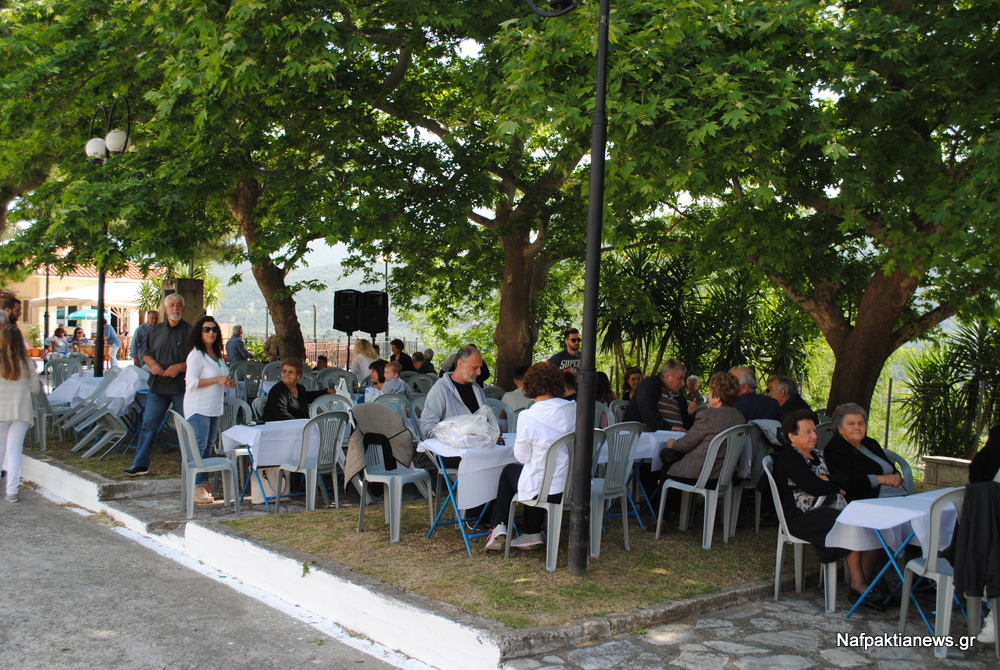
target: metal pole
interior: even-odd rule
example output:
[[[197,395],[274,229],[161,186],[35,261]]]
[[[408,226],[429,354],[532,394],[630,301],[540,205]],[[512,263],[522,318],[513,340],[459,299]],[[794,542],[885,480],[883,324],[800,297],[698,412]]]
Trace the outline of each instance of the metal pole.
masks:
[[[318,350],[317,327],[317,306],[313,303],[312,307],[314,314],[313,334],[314,344],[314,357],[318,357]]]
[[[95,339],[94,358],[94,377],[103,377],[104,363],[104,343],[105,345],[104,330],[106,322],[104,316],[104,293],[106,273],[102,262],[99,269],[98,280],[98,297],[97,301],[98,321],[98,326]]]
[[[890,375],[888,386],[886,402],[886,415],[883,446],[884,449],[889,449],[889,434],[891,415],[892,388],[893,384],[893,380]]]
[[[600,0],[600,12],[595,109],[593,118],[584,296],[583,331],[589,343],[583,348],[580,372],[577,385],[578,403],[569,539],[569,572],[579,576],[586,572],[589,552],[589,513],[600,513],[589,509],[590,497],[595,405],[597,320],[600,274],[600,262],[603,221],[607,119],[605,110],[608,42],[608,28],[610,0]]]
[[[44,325],[44,338],[47,339],[50,334],[50,323],[49,300],[50,287],[49,283],[50,279],[50,267],[48,264],[46,267],[45,296],[45,309],[43,317]]]

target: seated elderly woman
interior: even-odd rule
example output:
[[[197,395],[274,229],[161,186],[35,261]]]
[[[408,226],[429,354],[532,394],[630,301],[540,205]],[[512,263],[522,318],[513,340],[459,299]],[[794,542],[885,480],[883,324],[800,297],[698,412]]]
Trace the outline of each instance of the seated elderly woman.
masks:
[[[66,337],[66,330],[60,326],[55,329],[53,336],[46,338],[43,344],[53,353],[65,354],[71,352],[71,343]]]
[[[773,475],[779,494],[788,529],[793,535],[812,544],[822,562],[826,563],[846,557],[851,572],[851,597],[856,600],[868,586],[869,580],[862,565],[870,554],[872,562],[878,554],[878,550],[861,552],[826,546],[826,537],[836,521],[837,517],[847,504],[843,494],[850,477],[829,466],[822,455],[815,451],[817,440],[815,414],[809,410],[796,410],[785,417],[782,423],[783,432],[793,448],[782,450],[773,466]],[[875,609],[882,608],[877,598],[870,594],[864,604]]]
[[[744,416],[732,406],[739,394],[740,384],[735,376],[727,372],[717,372],[709,379],[709,407],[698,412],[695,422],[687,433],[677,439],[670,439],[660,455],[663,466],[661,471],[663,480],[670,479],[687,484],[695,484],[701,472],[710,442],[722,431],[745,423]],[[719,449],[707,486],[714,490],[729,445]],[[681,492],[677,489],[669,489],[666,510],[672,514],[680,510]]]
[[[896,470],[877,441],[867,435],[867,412],[857,404],[850,403],[838,406],[834,412],[832,421],[837,431],[824,449],[824,457],[831,467],[847,475],[849,480],[845,488],[847,501],[870,498],[903,496],[908,494],[902,486],[903,477]]]
[[[515,492],[520,500],[532,499],[540,492],[547,450],[555,440],[574,429],[576,417],[576,403],[563,398],[565,387],[563,373],[551,363],[545,362],[533,365],[525,375],[522,390],[525,396],[535,400],[533,405],[519,414],[517,435],[513,453],[518,462],[505,466],[500,478],[491,518],[492,529],[486,544],[486,551],[498,551],[504,548],[507,534],[506,521]],[[540,546],[543,542],[541,531],[545,510],[534,507],[525,507],[521,536],[511,542],[511,546],[524,549]],[[568,456],[559,455],[548,496],[551,502],[558,502],[566,485]]]
[[[272,387],[269,393],[263,416],[263,421],[276,421],[309,418],[309,403],[323,395],[336,393],[336,389],[322,389],[314,391],[307,391],[304,386],[297,383],[303,377],[303,363],[299,358],[289,357],[282,360],[281,377],[281,382]]]

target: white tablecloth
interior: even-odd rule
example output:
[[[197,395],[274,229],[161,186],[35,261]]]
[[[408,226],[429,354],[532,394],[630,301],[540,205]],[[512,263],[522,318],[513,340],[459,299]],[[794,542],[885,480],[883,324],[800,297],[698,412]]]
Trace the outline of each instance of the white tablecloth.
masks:
[[[671,439],[678,439],[684,435],[684,432],[676,431],[661,430],[653,432],[644,432],[640,434],[639,440],[637,448],[636,459],[651,459],[651,468],[653,472],[659,472],[662,466],[662,462],[659,455],[661,450],[667,446],[667,441]],[[606,449],[604,455],[604,460],[600,462],[606,462]]]
[[[255,426],[235,425],[222,433],[222,445],[227,454],[239,446],[245,445],[250,448],[256,467],[276,466],[291,462],[297,462],[301,449],[303,429],[310,419],[294,419],[296,420],[274,421]],[[317,455],[319,446],[318,431],[314,430],[309,447],[310,455]]]
[[[74,374],[53,390],[48,396],[49,404],[68,404],[75,406],[91,395],[103,380],[91,377],[79,377]]]
[[[896,549],[909,534],[912,528],[925,555],[929,538],[929,516],[930,508],[936,498],[955,489],[947,488],[903,497],[866,499],[853,501],[841,512],[826,539],[827,545],[855,550],[877,549],[881,547],[874,530],[879,530],[890,547]],[[945,510],[942,516],[941,549],[950,543],[957,515],[953,504]]]
[[[504,436],[505,445],[496,445],[487,450],[477,450],[453,449],[439,439],[433,438],[420,442],[417,447],[417,451],[448,457],[462,457],[458,472],[458,481],[457,502],[459,509],[470,509],[490,501],[496,497],[499,478],[504,467],[508,464],[517,462],[513,454],[514,441],[517,435],[507,432]]]

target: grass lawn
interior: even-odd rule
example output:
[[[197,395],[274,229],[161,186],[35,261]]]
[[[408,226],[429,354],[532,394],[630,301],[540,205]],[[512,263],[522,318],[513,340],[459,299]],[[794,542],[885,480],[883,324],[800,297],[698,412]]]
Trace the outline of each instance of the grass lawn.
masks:
[[[357,508],[329,509],[224,522],[250,536],[307,552],[377,578],[517,628],[565,623],[575,619],[640,608],[769,578],[773,575],[776,532],[773,528],[764,529],[758,538],[751,529],[740,529],[728,545],[721,541],[721,527],[717,525],[712,550],[701,550],[701,525],[682,533],[673,525],[658,543],[652,533],[641,530],[633,519],[630,523],[631,552],[624,551],[620,518],[608,520],[599,558],[592,559],[586,576],[572,577],[566,568],[566,527],[563,532],[557,572],[545,572],[544,549],[521,551],[513,549],[510,558],[483,551],[485,538],[472,540],[474,555],[469,558],[458,531],[452,527],[440,528],[427,540],[428,516],[426,503],[404,503],[401,541],[395,544],[388,542],[388,530],[380,504],[366,507],[365,532],[357,533]]]
[[[86,449],[74,454],[71,450],[75,443],[58,441],[58,432],[49,433],[47,441],[47,449],[44,453],[33,447],[25,447],[24,452],[36,458],[42,459],[51,458],[73,466],[102,476],[112,480],[128,480],[132,478],[123,472],[124,468],[131,466],[135,452],[131,450],[124,454],[110,454],[103,460],[99,460],[103,451],[87,459],[81,458]],[[180,465],[177,459],[178,449],[165,449],[155,442],[151,455],[150,472],[143,478],[156,479],[180,478]]]

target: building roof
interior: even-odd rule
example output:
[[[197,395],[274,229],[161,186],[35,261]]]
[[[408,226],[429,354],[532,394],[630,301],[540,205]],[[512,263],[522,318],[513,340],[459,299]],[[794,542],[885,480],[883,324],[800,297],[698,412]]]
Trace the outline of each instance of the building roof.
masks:
[[[57,276],[71,278],[87,278],[98,279],[98,274],[97,268],[92,266],[79,266],[75,269]],[[120,273],[116,273],[114,278],[141,281],[146,279],[138,265],[129,262],[124,272]],[[42,265],[34,270],[34,276],[45,277],[46,266]],[[150,268],[149,275],[151,277],[159,276],[163,271],[157,268]],[[53,268],[52,275],[57,274]]]

